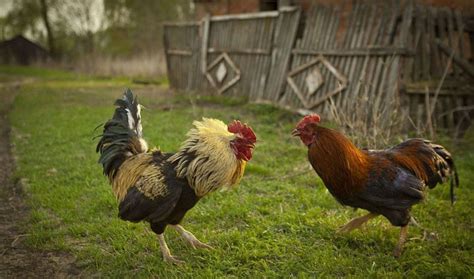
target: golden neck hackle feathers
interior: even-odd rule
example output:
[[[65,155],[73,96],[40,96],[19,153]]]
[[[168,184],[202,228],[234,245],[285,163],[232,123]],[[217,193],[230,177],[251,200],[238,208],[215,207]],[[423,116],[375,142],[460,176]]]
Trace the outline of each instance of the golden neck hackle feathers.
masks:
[[[342,194],[349,194],[354,191],[363,186],[368,176],[367,167],[369,164],[369,159],[367,155],[362,152],[348,139],[343,135],[336,131],[322,127],[317,127],[317,140],[310,146],[308,151],[313,167],[323,180],[326,186],[333,188],[332,191]]]
[[[238,184],[244,172],[245,166],[245,161],[239,160],[236,157],[230,143],[236,136],[232,133],[228,132],[227,127],[222,121],[214,119],[205,118],[201,121],[194,121],[192,125],[196,126],[187,133],[188,139],[184,142],[179,151],[167,160],[177,164],[176,170],[179,177],[185,177],[188,181],[189,185],[194,189],[197,196],[201,197],[218,189],[232,186]],[[189,154],[194,154],[195,158],[191,162],[187,161]]]

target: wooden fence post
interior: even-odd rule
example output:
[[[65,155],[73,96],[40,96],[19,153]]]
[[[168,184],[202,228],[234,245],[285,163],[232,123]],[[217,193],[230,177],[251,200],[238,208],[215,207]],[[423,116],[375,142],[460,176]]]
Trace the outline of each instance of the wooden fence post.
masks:
[[[203,32],[201,51],[201,70],[203,74],[206,74],[207,68],[207,62],[208,42],[209,38],[210,20],[210,16],[208,13],[203,19],[202,24]]]

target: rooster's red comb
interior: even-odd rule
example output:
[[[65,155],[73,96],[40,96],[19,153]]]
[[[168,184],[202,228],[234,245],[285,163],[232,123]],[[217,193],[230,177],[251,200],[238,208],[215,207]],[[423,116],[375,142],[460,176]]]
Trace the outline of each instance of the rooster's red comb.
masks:
[[[242,136],[243,137],[249,141],[254,144],[256,143],[256,136],[251,127],[246,124],[244,124],[238,120],[235,120],[228,124],[228,131],[235,134],[241,134]]]
[[[318,124],[320,122],[321,118],[318,114],[314,113],[306,116],[301,120],[299,122],[297,125],[297,129],[301,129],[305,126],[310,123],[314,123]]]

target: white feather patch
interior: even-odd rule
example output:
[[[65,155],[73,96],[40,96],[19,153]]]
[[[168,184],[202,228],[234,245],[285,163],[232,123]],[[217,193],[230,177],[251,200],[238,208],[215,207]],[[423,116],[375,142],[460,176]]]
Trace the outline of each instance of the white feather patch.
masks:
[[[137,134],[140,138],[142,136],[142,132],[141,117],[141,111],[142,105],[138,104],[137,107],[137,116],[138,122],[136,126],[137,126],[136,129]]]
[[[148,150],[148,145],[146,141],[142,138],[139,138],[139,140],[142,152],[147,152]]]
[[[130,110],[127,108],[126,107],[127,116],[128,120],[129,128],[133,130],[133,129],[135,125],[133,117]]]

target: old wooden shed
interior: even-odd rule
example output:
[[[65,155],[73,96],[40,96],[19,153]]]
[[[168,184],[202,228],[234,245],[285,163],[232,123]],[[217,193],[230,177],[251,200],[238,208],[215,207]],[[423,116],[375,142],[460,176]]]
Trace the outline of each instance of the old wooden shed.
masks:
[[[17,35],[11,39],[0,42],[0,64],[19,64],[26,65],[34,63],[39,61],[43,61],[48,60],[49,56],[48,52],[44,48],[21,35]]]

